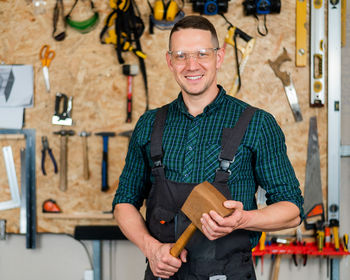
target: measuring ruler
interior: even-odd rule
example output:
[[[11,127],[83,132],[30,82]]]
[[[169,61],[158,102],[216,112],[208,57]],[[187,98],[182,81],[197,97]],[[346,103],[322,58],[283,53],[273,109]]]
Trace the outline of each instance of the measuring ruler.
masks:
[[[306,66],[307,58],[306,50],[307,44],[307,34],[306,25],[307,5],[306,0],[297,0],[296,3],[296,44],[295,55],[296,66],[299,67],[304,67]]]
[[[341,145],[341,114],[340,110],[341,92],[341,1],[337,0],[329,0],[328,5],[328,209],[328,221],[333,230],[333,234],[338,232],[339,220],[340,186],[340,167]],[[332,260],[331,279],[335,280],[339,279],[339,260]],[[333,237],[339,239],[338,233]]]
[[[313,106],[320,107],[324,105],[325,98],[324,93],[325,88],[324,67],[324,46],[325,30],[324,7],[324,0],[311,0],[311,17],[310,40],[310,95],[310,105]]]

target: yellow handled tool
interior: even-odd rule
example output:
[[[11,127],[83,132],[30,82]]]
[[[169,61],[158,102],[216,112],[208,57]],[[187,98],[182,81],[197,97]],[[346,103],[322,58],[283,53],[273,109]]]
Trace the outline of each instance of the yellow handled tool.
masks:
[[[234,77],[232,86],[229,92],[230,95],[233,96],[239,91],[241,83],[240,75],[243,73],[244,69],[249,57],[253,50],[255,43],[255,39],[250,36],[235,26],[230,26],[225,38],[224,46],[222,47],[226,48],[226,45],[229,44],[235,48],[236,62],[237,69],[237,73]],[[244,48],[236,43],[236,37],[238,36],[243,39],[247,43]],[[242,62],[238,63],[237,50],[241,51],[241,61]]]

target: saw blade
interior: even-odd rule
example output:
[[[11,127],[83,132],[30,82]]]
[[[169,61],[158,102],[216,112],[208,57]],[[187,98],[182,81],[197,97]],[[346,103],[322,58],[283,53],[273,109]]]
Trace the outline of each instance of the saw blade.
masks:
[[[322,216],[323,214],[323,199],[321,177],[320,159],[319,148],[318,136],[317,125],[317,121],[316,117],[311,117],[309,124],[309,133],[308,146],[306,167],[306,171],[304,191],[304,208],[306,216],[309,217],[320,215],[320,211],[316,211],[316,215],[312,214],[312,211],[317,207],[322,207]]]

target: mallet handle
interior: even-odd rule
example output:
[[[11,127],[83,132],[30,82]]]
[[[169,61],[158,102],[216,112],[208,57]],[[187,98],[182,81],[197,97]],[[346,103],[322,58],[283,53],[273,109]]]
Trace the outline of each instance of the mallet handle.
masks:
[[[171,249],[170,252],[171,255],[177,258],[195,232],[196,231],[196,227],[192,222],[185,230],[179,238]]]

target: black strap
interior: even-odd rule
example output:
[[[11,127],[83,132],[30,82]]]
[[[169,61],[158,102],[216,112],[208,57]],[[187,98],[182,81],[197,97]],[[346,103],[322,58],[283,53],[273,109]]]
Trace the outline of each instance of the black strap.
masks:
[[[257,108],[249,106],[242,112],[236,124],[233,128],[223,128],[221,147],[222,146],[221,152],[219,156],[220,166],[216,171],[215,182],[226,183],[231,173],[229,169],[230,165],[234,160],[234,157],[241,142],[243,138],[247,128]]]
[[[64,9],[63,0],[56,0],[56,4],[54,8],[53,19],[53,30],[52,37],[57,41],[61,41],[65,39],[66,35],[66,23],[64,15]],[[61,16],[62,18],[63,23],[64,21],[64,31],[56,35],[57,27],[60,17]]]
[[[154,163],[154,167],[157,167],[162,165],[161,161],[163,157],[162,142],[163,134],[167,115],[169,104],[162,106],[158,111],[157,111],[155,119],[152,130],[150,146],[150,150],[151,158]]]

